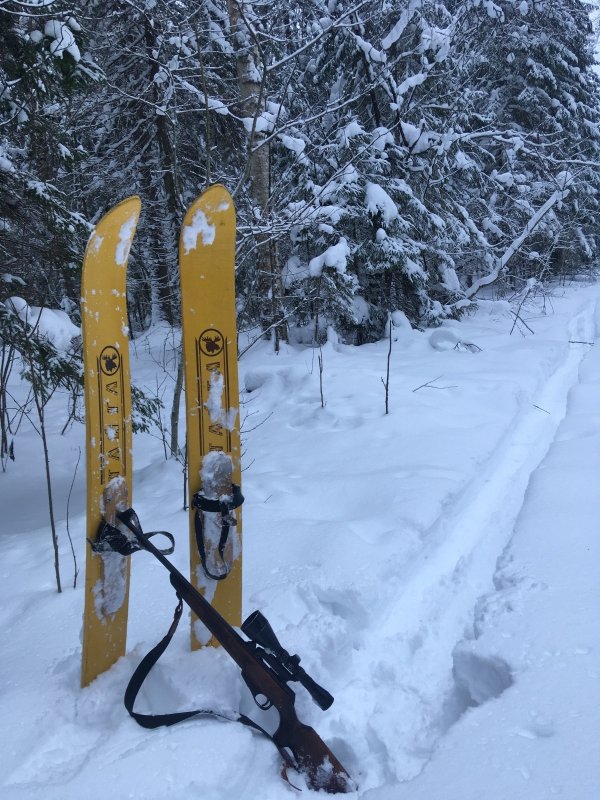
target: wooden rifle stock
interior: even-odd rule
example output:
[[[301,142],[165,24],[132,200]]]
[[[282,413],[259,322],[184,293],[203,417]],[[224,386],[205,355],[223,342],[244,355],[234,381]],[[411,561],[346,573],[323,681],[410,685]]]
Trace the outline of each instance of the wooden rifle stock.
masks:
[[[288,764],[304,774],[311,789],[337,793],[354,791],[354,783],[340,762],[314,729],[300,722],[294,709],[295,692],[273,672],[256,654],[253,646],[244,640],[237,632],[153,544],[142,531],[138,521],[130,517],[127,526],[135,535],[142,547],[154,555],[169,572],[171,582],[178,594],[239,666],[243,678],[259,707],[275,707],[279,714],[279,726],[271,737]]]

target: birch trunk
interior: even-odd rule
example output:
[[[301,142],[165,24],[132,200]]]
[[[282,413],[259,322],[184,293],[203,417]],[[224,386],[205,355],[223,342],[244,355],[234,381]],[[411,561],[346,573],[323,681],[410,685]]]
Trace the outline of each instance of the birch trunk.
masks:
[[[253,203],[254,235],[256,246],[257,309],[261,327],[266,331],[270,329],[274,330],[274,344],[277,351],[279,342],[286,335],[281,307],[282,285],[277,265],[276,244],[272,237],[269,224],[271,183],[271,157],[269,144],[265,143],[265,131],[261,130],[261,115],[265,108],[265,73],[259,48],[251,26],[248,12],[252,11],[251,4],[228,0],[229,19],[235,53],[241,112],[248,130],[248,149],[247,162],[244,178],[249,181],[250,196]]]

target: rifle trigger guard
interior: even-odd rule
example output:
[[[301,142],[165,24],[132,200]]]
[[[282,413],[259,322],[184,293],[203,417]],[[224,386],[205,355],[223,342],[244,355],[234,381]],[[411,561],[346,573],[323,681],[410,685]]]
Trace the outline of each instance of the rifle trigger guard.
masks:
[[[254,701],[259,708],[264,711],[268,710],[272,707],[273,703],[264,695],[259,692],[255,694],[252,691]],[[262,704],[258,698],[264,698],[264,702]]]

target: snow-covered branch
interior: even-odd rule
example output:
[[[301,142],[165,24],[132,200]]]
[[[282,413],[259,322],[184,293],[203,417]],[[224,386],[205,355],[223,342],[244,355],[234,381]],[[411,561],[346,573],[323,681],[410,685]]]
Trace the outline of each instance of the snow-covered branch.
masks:
[[[515,239],[498,260],[493,270],[487,275],[474,282],[473,285],[466,290],[465,295],[469,300],[476,295],[482,288],[495,282],[501,274],[510,260],[519,250],[526,239],[530,236],[547,213],[559,202],[566,198],[569,192],[570,178],[566,177],[563,183],[564,188],[556,190],[529,220],[520,235]]]

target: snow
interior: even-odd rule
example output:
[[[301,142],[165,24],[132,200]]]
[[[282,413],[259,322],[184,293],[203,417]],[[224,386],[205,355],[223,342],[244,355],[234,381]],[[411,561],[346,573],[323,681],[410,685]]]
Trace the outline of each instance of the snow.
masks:
[[[446,30],[432,26],[423,30],[422,41],[419,49],[424,52],[430,51],[435,54],[435,62],[440,63],[444,61],[449,56],[452,39],[452,34],[450,29]]]
[[[367,210],[371,215],[376,216],[380,214],[384,223],[388,225],[398,217],[399,213],[396,205],[393,200],[385,190],[379,185],[372,182],[367,182],[366,187],[366,200]]]
[[[302,154],[305,148],[306,144],[304,140],[284,134],[280,134],[278,137],[279,139],[286,148],[294,153],[299,156]]]
[[[502,8],[494,3],[493,0],[483,0],[483,5],[487,12],[488,16],[492,19],[497,19],[502,21],[504,18],[504,14]]]
[[[63,310],[31,306],[22,298],[14,296],[5,300],[5,306],[19,317],[25,323],[35,330],[36,334],[49,341],[59,351],[65,351],[70,347],[73,338],[80,335],[80,329],[72,323],[68,315]]]
[[[357,295],[352,298],[352,304],[351,304],[353,316],[357,324],[361,324],[369,319],[370,313],[369,305],[363,297]]]
[[[309,263],[309,272],[311,276],[318,277],[322,274],[323,268],[327,267],[335,269],[340,274],[346,273],[347,260],[350,255],[350,248],[346,239],[342,237],[337,244],[331,246],[323,253],[311,259]]]
[[[135,233],[137,222],[137,214],[135,213],[120,227],[119,234],[119,241],[116,248],[115,255],[115,260],[117,264],[124,267],[126,266],[133,237]]]
[[[211,98],[206,98],[205,101],[209,108],[217,113],[221,115],[229,115],[229,110],[225,104],[221,101],[217,99]]]
[[[237,417],[237,408],[224,409],[224,379],[222,374],[216,370],[212,370],[210,376],[210,382],[208,396],[207,400],[205,404],[212,422],[222,425],[228,430],[233,430]]]
[[[20,277],[14,275],[10,273],[2,273],[0,276],[0,281],[7,283],[15,283],[22,286],[26,285],[25,281]]]
[[[404,139],[410,150],[416,154],[424,152],[432,147],[440,137],[432,132],[424,132],[423,129],[406,122],[400,123]]]
[[[77,45],[70,26],[62,21],[56,20],[48,20],[45,25],[44,29],[44,33],[46,37],[53,39],[50,45],[50,52],[54,55],[62,58],[66,51],[78,63],[81,58],[81,54]]]
[[[127,559],[117,553],[109,552],[100,554],[103,561],[103,579],[97,582],[93,588],[95,612],[99,619],[111,616],[121,608],[125,599],[127,587],[126,571]]]
[[[354,38],[356,43],[367,59],[375,63],[386,63],[386,54],[378,50],[369,42],[366,41],[357,34],[354,34]]]
[[[205,557],[208,570],[211,575],[221,575],[226,566],[239,557],[241,550],[241,542],[234,523],[230,526],[226,545],[222,558],[219,549],[222,532],[222,517],[220,513],[202,511],[202,533],[205,549]],[[203,496],[209,499],[227,502],[232,500],[231,489],[233,464],[231,456],[221,451],[212,451],[203,458],[200,474],[200,482]],[[205,597],[211,601],[214,596],[217,581],[212,579],[205,573],[200,565],[197,571],[198,585],[204,589]],[[207,644],[211,638],[211,632],[198,620],[193,624],[196,635],[200,643]],[[235,513],[230,513],[230,520],[236,520]]]
[[[400,310],[395,312],[390,369],[390,413],[385,416],[383,387],[389,340],[359,347],[345,346],[332,334],[322,348],[324,409],[321,405],[317,350],[285,345],[277,356],[262,342],[249,349],[240,362],[244,434],[244,612],[261,608],[288,651],[301,654],[303,667],[336,697],[332,708],[322,713],[296,684],[298,717],[318,731],[359,784],[354,796],[363,800],[550,800],[596,800],[600,793],[597,738],[600,727],[599,571],[600,373],[600,285],[556,287],[545,303],[531,295],[520,311],[534,334],[510,333],[514,319],[508,302],[481,301],[476,312],[440,328],[450,340],[475,343],[480,351],[431,347],[434,330],[412,330]],[[4,644],[0,670],[2,705],[2,800],[104,800],[105,796],[149,800],[256,798],[272,800],[293,796],[280,776],[280,758],[272,744],[239,724],[199,718],[168,728],[144,730],[131,721],[121,703],[125,686],[143,655],[166,633],[176,601],[165,570],[146,553],[133,555],[127,655],[86,689],[79,688],[83,587],[71,588],[67,520],[81,571],[84,558],[84,469],[77,471],[66,513],[77,454],[85,447],[85,428],[76,422],[61,436],[66,398],[56,395],[46,411],[64,590],[55,594],[40,439],[24,420],[15,441],[15,459],[0,476],[2,567],[0,628]],[[219,649],[189,652],[189,628],[183,623],[139,696],[138,710],[158,712],[199,707],[248,711],[251,704],[234,663]],[[134,502],[144,528],[171,530],[178,541],[172,560],[184,574],[188,568],[188,518],[182,508],[180,464],[163,458],[161,441],[152,432],[134,437]],[[157,328],[132,345],[132,367],[137,385],[153,385],[165,338]],[[28,391],[14,374],[10,393],[19,401]]]
[[[412,89],[422,84],[427,79],[428,75],[428,71],[421,71],[408,77],[397,86],[395,91],[396,101],[390,104],[390,109],[397,110],[402,107],[404,95],[408,93]]]
[[[364,135],[366,130],[355,120],[353,120],[343,128],[339,135],[339,138],[341,146],[346,147],[353,138]]]
[[[256,133],[271,133],[274,129],[277,119],[277,114],[267,110],[261,111],[261,113],[254,117],[246,117],[241,119],[247,132],[250,133],[253,131]],[[260,78],[258,82],[260,84]]]
[[[381,126],[374,129],[371,135],[371,146],[375,149],[382,152],[385,151],[386,144],[393,145],[395,140],[392,132],[385,127]]]
[[[230,488],[232,471],[233,467],[231,457],[226,453],[219,451],[214,451],[209,453],[204,457],[200,474],[203,493],[208,499],[226,501],[231,499],[231,491],[223,495],[217,491],[225,484]]]
[[[453,268],[442,265],[440,268],[443,278],[442,282],[445,287],[451,291],[459,293],[461,292],[461,286],[456,272]]]
[[[409,0],[407,8],[403,10],[398,21],[394,25],[389,33],[383,38],[381,43],[384,50],[391,48],[399,39],[417,10],[421,4],[421,0]]]
[[[412,335],[412,326],[405,313],[400,310],[396,310],[390,313],[393,329],[393,334],[396,338],[396,339],[405,334]],[[389,328],[386,331],[386,336],[389,336]]]
[[[569,188],[572,178],[569,172],[561,172],[557,179],[563,188],[555,191],[546,201],[531,217],[526,224],[522,232],[509,246],[490,273],[474,282],[465,293],[468,299],[474,297],[481,288],[494,282],[494,281],[523,243],[532,233],[544,217],[555,205],[560,203],[569,193]]]
[[[184,253],[188,254],[192,249],[196,249],[198,241],[198,237],[201,237],[202,245],[208,246],[213,244],[216,233],[216,229],[215,225],[209,222],[204,212],[199,208],[194,214],[190,223],[184,226],[182,233],[182,239],[184,247]]]
[[[287,289],[291,288],[296,283],[305,279],[308,275],[308,269],[306,264],[303,264],[299,257],[294,255],[288,259],[282,270],[282,284]]]

